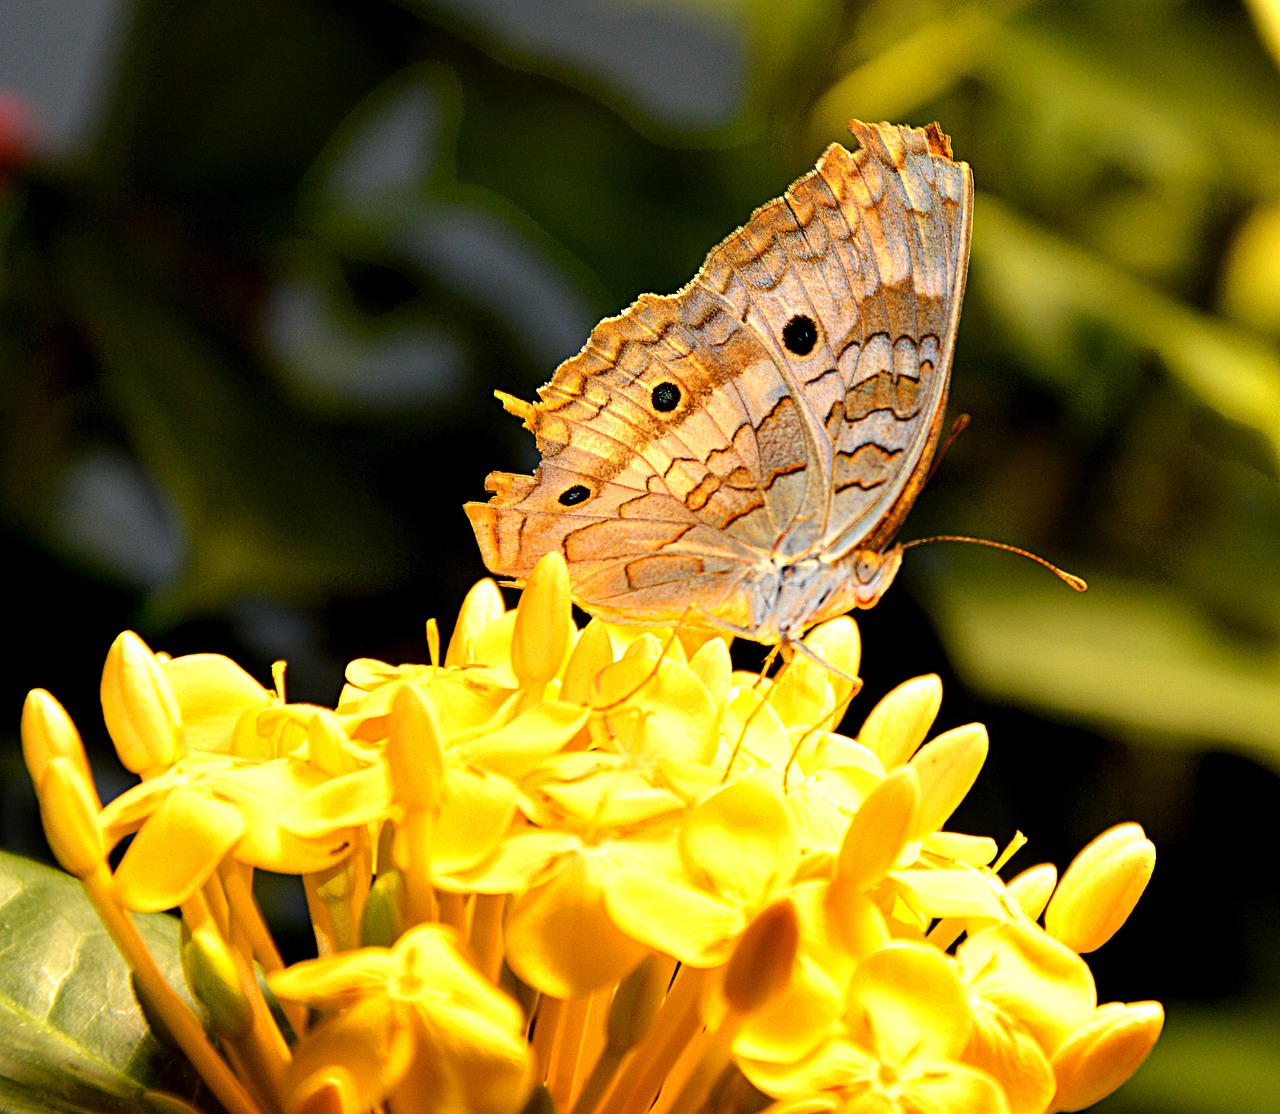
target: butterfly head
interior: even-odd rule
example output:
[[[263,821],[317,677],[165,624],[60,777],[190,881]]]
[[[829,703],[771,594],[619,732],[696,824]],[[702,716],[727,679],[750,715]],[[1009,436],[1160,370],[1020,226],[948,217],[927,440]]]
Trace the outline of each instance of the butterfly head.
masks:
[[[902,546],[896,545],[883,552],[870,549],[855,550],[852,563],[852,578],[855,591],[855,607],[869,608],[875,605],[894,579],[901,564],[903,553]]]

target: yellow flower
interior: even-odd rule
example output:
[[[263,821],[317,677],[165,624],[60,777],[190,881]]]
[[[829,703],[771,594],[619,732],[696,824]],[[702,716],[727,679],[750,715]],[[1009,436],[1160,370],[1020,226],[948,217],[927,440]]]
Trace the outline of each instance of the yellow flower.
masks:
[[[761,781],[741,779],[717,791],[684,814],[669,843],[651,845],[654,853],[624,857],[601,883],[612,921],[630,936],[695,967],[716,966],[726,961],[739,937],[765,906],[792,884],[799,857],[794,825],[777,791]]]
[[[164,910],[181,904],[197,890],[229,854],[247,865],[281,872],[302,873],[324,870],[345,857],[354,837],[349,829],[327,830],[306,839],[284,828],[281,819],[291,804],[326,781],[324,773],[291,757],[252,764],[219,756],[189,755],[161,774],[121,794],[103,808],[99,822],[112,847],[128,834],[136,833],[115,872],[116,889],[127,908],[142,912]]]
[[[727,641],[713,631],[573,623],[564,561],[553,555],[538,565],[513,611],[490,580],[469,592],[442,660],[437,626],[428,623],[429,665],[352,661],[336,708],[290,704],[217,654],[165,658],[128,633],[112,648],[103,682],[104,715],[123,762],[143,780],[102,808],[74,724],[48,692],[33,692],[23,715],[23,746],[51,843],[65,867],[80,876],[129,960],[144,994],[234,1114],[349,1112],[516,1114],[538,1084],[560,1114],[640,1114],[661,1097],[668,1114],[692,1114],[713,1099],[729,1112],[763,1090],[777,1110],[890,1114],[1038,1114],[1082,1108],[1122,1084],[1151,1050],[1164,1018],[1158,1003],[1100,1004],[1084,955],[1104,944],[1130,914],[1152,871],[1155,850],[1136,825],[1122,825],[1093,841],[1062,876],[1045,863],[1006,883],[998,872],[1020,845],[944,828],[982,771],[987,731],[973,723],[930,736],[942,697],[937,676],[909,679],[876,703],[854,737],[840,732],[863,652],[852,618],[822,623],[772,676],[733,670]],[[252,895],[253,870],[301,874],[321,956],[285,968]],[[182,908],[185,970],[221,1037],[221,1053],[155,969],[124,910]],[[282,1029],[252,975],[260,967],[289,1018]],[[105,856],[128,835],[134,838],[112,876]]]
[[[261,752],[256,741],[260,736],[256,729],[255,714],[277,704],[277,695],[263,687],[238,665],[221,654],[193,654],[159,661],[160,670],[177,705],[183,726],[183,742],[187,750],[209,753],[234,754],[249,758],[275,757]]]
[[[296,1049],[283,1086],[287,1110],[318,1089],[335,1086],[344,1098],[339,1110],[365,1109],[385,1099],[423,1114],[514,1114],[522,1108],[533,1082],[533,1067],[519,1008],[468,965],[451,930],[435,925],[422,925],[408,930],[392,948],[365,948],[337,956],[301,962],[268,978],[276,996],[334,1014],[305,1037]]]
[[[990,1075],[961,1061],[975,1022],[951,959],[926,945],[895,941],[860,962],[848,986],[842,1030],[801,1061],[786,1065],[747,1061],[742,1066],[753,1083],[778,1100],[773,1111],[830,1110],[850,1114],[918,1114],[940,1110],[953,1114],[1001,1114],[1009,1109],[1003,1089]]]

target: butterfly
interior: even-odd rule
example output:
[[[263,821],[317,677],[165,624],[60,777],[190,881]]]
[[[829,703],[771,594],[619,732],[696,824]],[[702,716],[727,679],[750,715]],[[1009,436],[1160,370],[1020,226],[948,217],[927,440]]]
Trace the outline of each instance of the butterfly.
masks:
[[[936,123],[924,128],[852,122],[856,154],[833,142],[814,167],[713,250],[691,282],[672,295],[643,294],[624,313],[598,323],[580,353],[561,364],[533,404],[496,392],[506,409],[532,430],[543,459],[531,477],[495,471],[485,479],[490,501],[465,505],[488,569],[519,582],[549,550],[565,556],[576,601],[588,612],[611,621],[672,624],[692,617],[766,644],[793,644],[817,622],[876,604],[899,569],[904,547],[892,542],[929,475],[941,432],[969,255],[973,186],[969,165],[953,160],[950,141]]]

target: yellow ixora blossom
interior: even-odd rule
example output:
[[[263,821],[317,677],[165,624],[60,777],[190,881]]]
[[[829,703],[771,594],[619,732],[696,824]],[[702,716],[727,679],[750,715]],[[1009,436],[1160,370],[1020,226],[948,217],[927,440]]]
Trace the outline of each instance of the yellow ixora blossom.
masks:
[[[49,692],[32,692],[22,722],[24,752],[54,853],[83,884],[134,970],[139,994],[191,1057],[223,1106],[237,1114],[384,1111],[394,1114],[516,1114],[530,1102],[568,1114],[684,1114],[705,1108],[799,1110],[1042,1114],[1083,1108],[1127,1080],[1153,1046],[1163,1021],[1158,1003],[1101,1004],[1085,959],[1121,926],[1150,878],[1155,852],[1136,824],[1103,833],[1061,877],[1046,863],[1005,882],[995,840],[944,829],[986,759],[987,732],[975,723],[930,736],[942,696],[937,677],[908,679],[869,711],[856,734],[840,733],[862,653],[855,622],[845,616],[814,628],[800,654],[771,676],[733,670],[724,638],[706,631],[574,625],[564,562],[542,561],[513,611],[488,579],[469,593],[444,652],[434,623],[428,623],[429,665],[353,661],[335,708],[286,703],[280,669],[272,692],[217,654],[167,659],[125,633],[110,652],[102,686],[106,728],[139,784],[102,806],[75,726]],[[252,894],[255,869],[300,875],[316,931],[318,958],[285,966]],[[186,980],[207,1014],[199,1022],[148,956],[128,912],[179,907]],[[129,834],[134,840],[113,871],[108,855]]]

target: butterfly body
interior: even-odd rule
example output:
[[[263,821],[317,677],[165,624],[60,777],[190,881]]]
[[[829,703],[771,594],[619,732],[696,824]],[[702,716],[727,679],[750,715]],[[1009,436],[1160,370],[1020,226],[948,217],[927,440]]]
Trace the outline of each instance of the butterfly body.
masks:
[[[901,549],[894,547],[882,554],[874,550],[859,549],[835,562],[824,555],[783,563],[774,560],[770,567],[758,567],[747,578],[749,589],[749,621],[738,626],[738,632],[768,644],[798,639],[811,625],[846,613],[855,608],[872,606],[888,586],[900,565]]]
[[[902,551],[891,543],[927,476],[941,430],[968,253],[973,188],[967,165],[951,161],[949,140],[938,130],[854,124],[858,153],[831,144],[815,167],[714,250],[692,282],[673,296],[642,295],[625,313],[599,323],[581,353],[562,364],[535,404],[498,395],[535,435],[543,460],[532,477],[493,472],[485,482],[494,498],[466,506],[488,568],[499,575],[522,579],[545,552],[558,549],[566,558],[576,599],[587,611],[615,621],[667,623],[700,617],[765,643],[794,640],[816,622],[876,602],[898,569]]]

